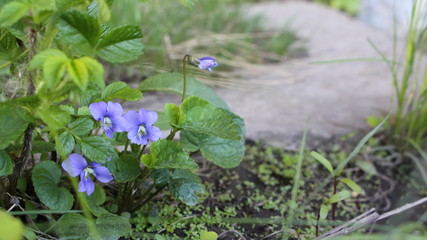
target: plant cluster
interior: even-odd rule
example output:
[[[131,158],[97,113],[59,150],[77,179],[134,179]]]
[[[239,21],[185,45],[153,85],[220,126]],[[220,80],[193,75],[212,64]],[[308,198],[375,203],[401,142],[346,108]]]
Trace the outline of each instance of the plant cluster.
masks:
[[[129,214],[143,206],[164,189],[168,189],[172,197],[190,206],[196,205],[205,191],[195,171],[199,166],[191,156],[197,152],[220,167],[227,168],[238,166],[244,154],[244,122],[240,117],[232,113],[224,102],[211,90],[193,78],[187,76],[186,69],[189,64],[210,71],[218,65],[213,57],[196,58],[186,54],[183,59],[183,73],[166,73],[153,76],[145,80],[138,89],[131,88],[125,82],[116,81],[106,86],[104,79],[104,67],[102,62],[123,63],[134,60],[142,54],[143,47],[141,30],[135,25],[109,26],[111,0],[15,0],[0,4],[0,67],[3,72],[1,76],[0,131],[0,207],[8,212],[0,211],[3,226],[10,226],[7,234],[0,230],[0,238],[19,239],[22,233],[29,239],[52,234],[68,238],[114,239],[131,234]],[[121,103],[128,101],[140,101],[143,92],[159,90],[172,92],[182,96],[181,105],[166,103],[163,112],[155,112],[143,108],[128,110],[125,114]],[[24,231],[20,222],[11,218],[9,214],[32,214]],[[22,87],[11,89],[8,85],[9,80]],[[181,1],[188,6],[193,1]],[[45,222],[44,227],[40,227],[40,222]],[[170,135],[162,137],[168,130]],[[179,132],[180,139],[174,139]]]

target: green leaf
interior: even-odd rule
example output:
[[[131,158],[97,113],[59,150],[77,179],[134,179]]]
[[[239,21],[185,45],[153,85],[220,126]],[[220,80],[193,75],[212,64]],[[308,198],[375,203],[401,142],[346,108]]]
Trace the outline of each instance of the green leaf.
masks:
[[[181,132],[181,141],[185,149],[190,152],[194,152],[200,150],[203,156],[217,165],[224,168],[232,168],[238,166],[243,158],[245,147],[244,140],[245,132],[245,128],[243,120],[239,117],[231,112],[226,112],[231,116],[233,120],[239,127],[239,136],[242,138],[238,141],[225,139],[217,137],[204,134],[201,134],[185,130]]]
[[[349,191],[345,190],[343,190],[333,195],[328,199],[326,203],[328,204],[332,204],[338,202],[339,202],[348,198],[352,195],[351,194]]]
[[[87,118],[80,118],[71,123],[69,127],[71,131],[74,135],[81,136],[85,136],[87,135],[93,130],[94,126],[94,122],[91,120]]]
[[[126,236],[131,232],[132,228],[130,222],[129,224],[129,220],[123,217],[112,214],[102,214],[96,221],[97,229],[101,236],[101,239],[106,240],[116,240],[120,238],[121,237]]]
[[[162,73],[150,77],[146,79],[140,84],[139,88],[142,92],[157,91],[161,91],[173,93],[181,96],[183,91],[183,78],[182,74],[176,73]],[[186,97],[196,96],[200,97],[208,101],[212,104],[218,107],[225,109],[229,109],[226,103],[213,91],[208,87],[202,83],[191,77],[187,77],[187,84]]]
[[[157,127],[161,130],[170,130],[171,128],[170,122],[169,121],[166,116],[164,112],[162,112],[156,111],[158,115],[158,119],[157,120],[153,125]]]
[[[32,174],[32,180],[36,194],[43,204],[45,204],[49,209],[54,210],[70,210],[73,204],[74,199],[72,195],[69,190],[63,187],[58,186],[62,174],[61,169],[55,162],[51,161],[42,161],[36,165],[33,169]]]
[[[20,49],[15,36],[5,29],[0,29],[0,61],[9,61],[13,62],[16,61],[21,54],[22,52]]]
[[[120,91],[128,87],[126,83],[124,82],[119,81],[109,84],[102,92],[101,99],[105,101],[106,100],[109,98],[111,99],[111,96]]]
[[[150,147],[150,154],[146,154],[142,156],[142,161],[144,165],[150,168],[159,169],[163,168],[184,169],[191,169],[198,168],[198,166],[193,159],[189,157],[187,153],[183,150],[180,143],[167,140],[160,140],[152,143]]]
[[[91,114],[89,108],[87,106],[83,106],[83,107],[78,108],[77,113],[77,115],[82,116],[91,116]]]
[[[216,107],[207,101],[195,96],[187,98],[181,105],[181,111],[186,115],[185,121],[179,125],[180,128],[194,132],[206,134],[218,137],[225,139],[240,141],[241,137],[239,133],[239,127],[233,120],[226,110]]]
[[[29,240],[37,240],[37,235],[32,231],[28,229],[25,229],[23,234],[26,239]]]
[[[49,56],[43,65],[43,75],[47,85],[49,88],[53,89],[57,87],[63,78],[69,62],[68,58],[64,58],[63,56]]]
[[[72,135],[68,132],[63,132],[56,140],[56,148],[60,156],[64,157],[70,154],[74,149],[75,145],[75,141]]]
[[[314,151],[312,151],[311,154],[311,156],[321,163],[330,173],[333,177],[334,175],[334,170],[331,164],[325,157],[318,153]]]
[[[110,141],[102,137],[96,136],[89,136],[91,137],[86,137],[82,138],[79,142],[82,153],[89,159],[96,162],[101,163],[106,163],[112,156],[116,155],[115,150]]]
[[[92,201],[96,206],[103,204],[106,200],[106,194],[102,187],[95,185],[95,192],[94,190],[93,194],[87,196],[88,200]]]
[[[126,88],[121,90],[112,95],[111,94],[111,98],[115,98],[128,101],[138,101],[142,98],[142,94],[140,90],[128,87]]]
[[[89,57],[83,57],[78,59],[81,63],[85,64],[86,67],[88,72],[88,79],[95,84],[101,88],[105,88],[104,73],[104,69],[101,63],[94,59]]]
[[[319,215],[319,219],[321,220],[326,219],[327,216],[329,211],[330,211],[331,207],[331,205],[329,204],[322,204],[320,210]]]
[[[164,107],[164,112],[167,119],[171,125],[175,126],[181,124],[185,121],[185,115],[176,104],[165,104]]]
[[[51,143],[52,142],[40,141],[33,141],[32,146],[32,153],[48,153],[54,151],[55,151],[55,144]]]
[[[98,21],[102,23],[105,22],[109,21],[109,20],[111,17],[111,15],[109,7],[105,0],[95,0],[88,6],[88,10],[90,14],[98,18]]]
[[[88,205],[87,206],[92,213],[93,214],[98,217],[102,215],[103,214],[109,213],[105,208],[98,206],[102,204],[106,201],[106,195],[104,190],[99,185],[95,184],[95,188],[94,192],[90,195],[84,195],[86,196]]]
[[[112,98],[115,98],[130,101],[137,101],[141,99],[142,98],[142,94],[139,90],[128,87],[126,83],[122,82],[118,81],[120,82],[115,82],[107,86],[102,93],[101,99],[105,101],[109,101],[114,99]]]
[[[186,7],[191,9],[191,7],[192,9],[194,5],[197,0],[180,0],[181,3]]]
[[[58,37],[72,46],[79,54],[88,56],[93,55],[95,47],[100,37],[101,33],[101,27],[96,18],[81,10],[72,9],[72,10],[67,11],[61,15],[57,24],[58,30]]]
[[[65,127],[70,121],[71,120],[71,116],[66,112],[60,109],[60,107],[56,105],[43,105],[39,110],[37,113],[40,118],[53,130],[55,131]]]
[[[140,175],[140,162],[136,157],[129,154],[125,154],[127,155],[123,155],[119,158],[114,158],[110,160],[111,161],[107,163],[109,167],[109,168],[114,176],[114,179],[119,182],[126,182],[134,180]]]
[[[67,68],[67,70],[72,80],[80,89],[85,90],[88,83],[89,77],[89,73],[84,62],[79,59],[73,59],[75,60],[68,61]]]
[[[98,101],[100,94],[100,90],[98,86],[91,82],[89,82],[87,88],[84,92],[81,93],[80,98],[80,105],[84,106],[88,106],[91,103],[95,101]]]
[[[59,105],[59,106],[62,111],[66,112],[71,115],[75,115],[76,113],[76,111],[74,107],[70,105]]]
[[[57,49],[50,49],[37,53],[31,61],[29,66],[29,70],[33,70],[37,68],[41,68],[47,60],[51,57],[58,57],[64,59],[68,59],[67,55],[63,52]]]
[[[157,188],[158,188],[162,187],[170,182],[171,178],[171,174],[170,170],[166,169],[156,169],[151,172],[150,176],[154,181]]]
[[[218,238],[218,234],[215,232],[211,231],[207,231],[203,230],[205,231],[201,231],[200,236],[200,240],[217,240]]]
[[[369,161],[365,160],[357,160],[355,165],[367,173],[371,175],[377,175],[378,173],[378,172],[375,167],[373,163]]]
[[[5,149],[11,142],[15,140],[24,133],[25,129],[27,128],[28,122],[24,120],[20,114],[19,108],[14,106],[0,105],[0,150]]]
[[[124,26],[118,27],[106,33],[99,42],[96,48],[97,50],[97,55],[107,61],[114,63],[119,63],[131,61],[137,59],[142,53],[143,45],[141,40],[142,36],[141,31],[138,26],[134,25],[126,25]]]
[[[176,169],[172,175],[172,178],[169,184],[170,191],[175,199],[177,199],[190,206],[195,206],[199,202],[199,198],[196,193],[201,194],[204,192],[204,186],[200,182],[199,178],[190,171],[182,169]]]
[[[15,218],[10,215],[5,211],[1,209],[0,210],[0,239],[5,240],[21,240],[24,232],[24,226],[19,219]]]
[[[9,175],[10,174],[13,172],[13,163],[10,157],[6,151],[2,150],[0,152],[0,177]]]
[[[346,178],[342,178],[338,180],[346,185],[353,191],[360,194],[362,193],[362,188],[360,186],[350,179]]]
[[[60,236],[69,238],[70,239],[88,239],[89,235],[89,221],[84,217],[78,214],[72,213],[67,213],[62,216],[58,221],[57,229]]]
[[[27,3],[23,2],[18,2],[14,1],[6,4],[3,7],[0,11],[0,26],[3,27],[8,27],[12,25],[18,21],[23,17],[26,15],[29,10],[29,6]]]
[[[129,234],[131,230],[131,225],[127,219],[113,214],[103,214],[97,218],[96,223],[96,227],[101,240],[116,240],[123,236],[125,236]],[[89,224],[90,224],[88,220],[82,216],[74,213],[64,214],[59,220],[58,223],[58,231],[61,236],[70,239],[88,239],[90,235]]]

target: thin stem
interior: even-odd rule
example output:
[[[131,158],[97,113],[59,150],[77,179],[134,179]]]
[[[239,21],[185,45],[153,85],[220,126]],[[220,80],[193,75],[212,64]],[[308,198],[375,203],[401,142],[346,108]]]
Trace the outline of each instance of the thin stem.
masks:
[[[126,206],[126,204],[128,200],[129,194],[128,195],[129,187],[129,182],[126,182],[123,190],[122,195],[121,201],[119,205],[119,209],[118,212],[121,213],[124,209]]]
[[[167,186],[165,185],[159,188],[147,198],[142,202],[132,209],[132,212],[138,210],[140,208],[149,201],[153,198],[162,190]],[[154,188],[155,184],[154,184],[148,189],[149,191],[146,191],[145,194],[146,194]]]
[[[182,99],[181,103],[182,102],[185,100],[186,94],[186,87],[187,83],[186,74],[186,64],[190,56],[191,55],[187,54],[183,57],[183,88]]]
[[[334,187],[333,193],[335,196],[337,189],[337,178],[338,177],[334,176],[333,183],[333,189]],[[337,203],[333,203],[332,206],[332,218],[333,222],[335,220],[335,216],[336,206]]]
[[[141,157],[147,145],[144,145],[141,150],[137,158],[139,160]]]
[[[318,236],[319,230],[319,224],[320,214],[320,210],[319,210],[317,215],[317,219],[315,228],[316,232],[316,238]]]
[[[129,139],[127,139],[125,144],[124,151],[125,155],[127,153],[127,149],[129,144]]]
[[[168,135],[166,139],[169,140],[173,140],[173,139],[175,135],[178,131],[178,129],[174,128],[173,128],[169,135]]]
[[[1,177],[0,179],[0,188],[1,186],[0,193],[0,206],[4,208],[6,208],[6,207],[3,197],[3,196],[7,195],[5,194],[6,192],[6,188],[2,179]]]
[[[10,65],[11,64],[13,63],[10,61],[8,62],[4,63],[6,64],[0,65],[0,69],[1,69]]]

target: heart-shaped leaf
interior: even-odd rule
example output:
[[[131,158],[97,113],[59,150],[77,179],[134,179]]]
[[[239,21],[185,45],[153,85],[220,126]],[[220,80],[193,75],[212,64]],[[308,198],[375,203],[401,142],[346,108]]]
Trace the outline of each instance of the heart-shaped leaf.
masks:
[[[58,185],[60,181],[61,173],[62,173],[60,168],[55,162],[51,161],[42,161],[36,165],[33,169],[32,174],[32,180],[35,191],[38,197],[46,206],[52,210],[70,210],[73,204],[74,199],[72,195],[69,190],[63,187],[59,187]]]

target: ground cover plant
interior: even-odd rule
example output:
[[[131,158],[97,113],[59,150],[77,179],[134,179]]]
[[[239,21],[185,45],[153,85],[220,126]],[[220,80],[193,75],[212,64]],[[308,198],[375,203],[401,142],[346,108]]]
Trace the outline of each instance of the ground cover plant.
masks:
[[[104,66],[99,62],[124,63],[135,59],[143,53],[142,34],[137,25],[108,26],[112,1],[59,1],[51,0],[46,1],[12,1],[2,4],[0,12],[1,34],[1,67],[10,70],[2,79],[13,82],[19,89],[2,88],[3,101],[0,106],[1,144],[1,197],[2,239],[19,239],[23,233],[27,239],[60,237],[67,238],[114,239],[131,234],[130,213],[138,209],[167,187],[174,198],[192,206],[199,202],[199,195],[204,193],[204,187],[194,173],[198,166],[190,155],[198,152],[217,165],[227,168],[238,166],[243,156],[245,131],[243,120],[229,110],[227,105],[208,88],[186,74],[186,68],[192,65],[201,69],[210,71],[219,64],[213,57],[198,58],[188,55],[183,57],[183,74],[174,73],[160,74],[146,80],[139,90],[128,87],[126,83],[117,81],[106,86],[104,80]],[[182,95],[182,105],[166,104],[164,112],[158,113],[142,108],[130,110],[125,113],[121,105],[124,101],[138,101],[142,96],[142,91],[165,88]],[[26,228],[18,221],[9,216],[13,215],[26,214]],[[170,130],[170,134],[165,137],[157,125],[162,122],[162,129]],[[180,141],[174,141],[174,136],[180,132]]]

